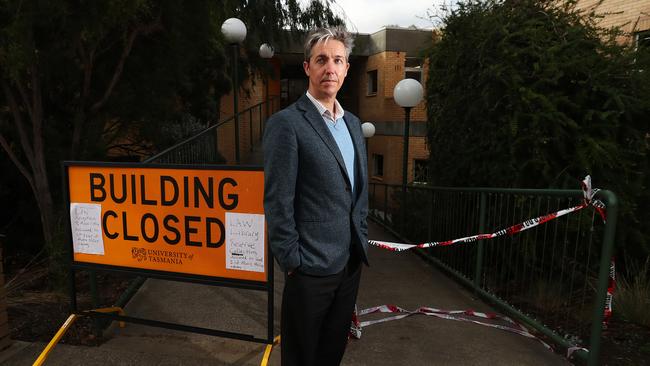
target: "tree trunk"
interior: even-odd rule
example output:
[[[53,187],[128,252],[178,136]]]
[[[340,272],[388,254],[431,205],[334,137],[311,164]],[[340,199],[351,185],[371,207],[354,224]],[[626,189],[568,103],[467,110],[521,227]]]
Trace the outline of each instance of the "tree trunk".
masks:
[[[68,159],[73,160],[77,158],[80,149],[82,130],[85,120],[85,114],[83,111],[83,106],[81,106],[80,110],[76,113],[73,122],[73,129],[72,140],[69,152]]]
[[[34,170],[34,182],[35,190],[34,194],[36,198],[39,207],[44,240],[48,251],[53,251],[55,244],[55,234],[56,230],[55,221],[55,212],[51,192],[45,167],[45,163],[44,159],[37,158],[38,169]]]
[[[41,225],[45,246],[52,260],[58,260],[61,256],[55,256],[55,239],[56,227],[53,201],[49,184],[44,150],[43,129],[43,110],[40,86],[35,70],[33,68],[31,82],[32,94],[30,98],[21,84],[16,82],[16,88],[20,91],[21,101],[20,106],[11,87],[7,81],[2,81],[2,88],[9,105],[13,118],[14,127],[20,137],[20,145],[24,153],[26,161],[22,161],[14,152],[4,135],[0,134],[0,143],[9,157],[28,182],[32,190],[40,210]],[[31,131],[23,120],[28,117],[31,121]],[[23,111],[27,111],[26,116]]]

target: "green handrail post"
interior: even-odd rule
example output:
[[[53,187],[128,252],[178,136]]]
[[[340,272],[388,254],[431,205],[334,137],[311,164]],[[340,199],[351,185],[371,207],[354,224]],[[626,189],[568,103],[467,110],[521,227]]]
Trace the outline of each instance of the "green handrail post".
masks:
[[[618,201],[617,197],[613,192],[606,190],[601,190],[596,195],[603,198],[606,206],[606,219],[604,231],[604,240],[601,253],[597,291],[592,317],[593,321],[591,327],[590,348],[588,358],[588,365],[593,366],[598,365],[601,342],[602,329],[602,325],[604,314],[604,305],[606,300],[611,260],[614,248],[618,206]]]
[[[474,284],[478,289],[480,286],[480,282],[482,275],[482,270],[484,251],[483,244],[484,246],[484,240],[479,240],[477,244],[476,259],[476,263],[474,280]],[[479,234],[485,234],[485,228],[487,199],[487,195],[484,191],[480,193],[479,214]]]

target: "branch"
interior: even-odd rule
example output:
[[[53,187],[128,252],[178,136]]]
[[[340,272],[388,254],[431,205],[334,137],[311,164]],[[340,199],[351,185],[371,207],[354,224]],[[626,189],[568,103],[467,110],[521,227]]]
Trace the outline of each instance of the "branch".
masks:
[[[33,134],[32,139],[32,143],[34,158],[40,160],[43,155],[43,133],[42,122],[43,124],[42,96],[40,86],[40,80],[38,74],[37,64],[34,64],[30,69],[31,77],[32,99],[33,103],[32,110],[32,128]]]
[[[104,135],[115,135],[120,131],[121,127],[121,123],[117,122],[109,121],[111,122],[105,123],[104,130],[102,133]]]
[[[0,144],[6,152],[12,161],[24,177],[25,177],[33,191],[36,192],[36,188],[34,184],[33,178],[27,169],[20,161],[11,148],[5,138],[3,134],[0,133]]]
[[[92,80],[92,73],[94,62],[94,50],[93,48],[87,58],[85,56],[83,67],[83,71],[84,77],[82,91],[82,97],[80,105],[80,108],[84,108],[85,103],[90,93],[90,88]]]
[[[151,151],[151,147],[140,144],[134,142],[132,143],[118,143],[106,146],[108,151],[116,149],[129,153],[134,153],[142,155]]]
[[[135,28],[130,34],[119,59],[110,82],[107,87],[101,99],[95,103],[93,105],[90,110],[93,114],[95,112],[104,105],[110,96],[115,86],[119,80],[125,63],[132,49],[135,40],[139,34],[147,35],[151,33],[163,29],[159,18],[151,24],[145,25],[141,25]]]
[[[108,41],[105,46],[101,48],[97,49],[96,55],[99,57],[100,56],[106,53],[111,50],[116,43],[117,43],[117,39],[116,39]]]
[[[16,80],[16,85],[21,97],[31,119],[32,118],[33,118],[32,108],[31,107],[31,103],[28,98],[25,90],[23,86],[20,82]]]
[[[80,99],[79,108],[84,108],[85,102],[88,97],[90,93],[90,89],[92,78],[92,70],[94,62],[95,56],[95,48],[93,47],[87,52],[80,37],[76,43],[76,48],[78,53],[81,60],[80,68],[83,74],[82,89],[80,95]]]
[[[89,52],[87,52],[80,37],[77,41],[77,51],[81,60],[80,68],[83,74],[80,96],[73,120],[72,142],[71,142],[70,147],[69,158],[74,159],[77,151],[81,137],[81,132],[85,118],[85,109],[86,101],[90,93],[90,88],[92,76],[92,72],[94,53],[94,48]]]
[[[24,122],[14,96],[5,80],[2,80],[2,87],[6,97],[9,103],[10,108],[14,117],[14,123],[18,132],[22,148],[25,152],[26,157],[33,170],[34,166],[33,156],[33,150],[28,137],[25,130]]]

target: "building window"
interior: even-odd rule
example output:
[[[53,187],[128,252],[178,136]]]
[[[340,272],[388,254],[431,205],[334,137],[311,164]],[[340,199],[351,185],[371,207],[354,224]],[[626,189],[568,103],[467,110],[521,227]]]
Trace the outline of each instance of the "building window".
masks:
[[[640,32],[636,33],[636,44],[637,48],[642,48],[649,49],[650,47],[650,30]]]
[[[405,78],[409,78],[417,80],[418,82],[422,82],[422,62],[420,58],[411,57],[407,57],[405,61]]]
[[[416,159],[414,162],[414,177],[413,181],[416,183],[428,183],[428,177],[429,165],[427,160]]]
[[[379,177],[383,177],[384,173],[384,162],[383,155],[379,154],[373,154],[373,176]]]
[[[377,91],[377,74],[377,70],[373,70],[368,72],[367,73],[367,95],[376,95]]]

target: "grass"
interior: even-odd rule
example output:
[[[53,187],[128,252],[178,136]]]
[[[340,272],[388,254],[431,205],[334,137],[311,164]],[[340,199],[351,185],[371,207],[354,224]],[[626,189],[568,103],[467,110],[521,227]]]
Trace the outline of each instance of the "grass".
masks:
[[[532,284],[529,289],[529,301],[537,307],[545,312],[552,313],[559,311],[565,306],[561,288],[556,283],[551,283],[541,280]]]
[[[648,258],[645,264],[628,279],[622,277],[618,278],[617,287],[614,292],[613,305],[614,314],[630,322],[645,326],[650,328],[650,258]]]

